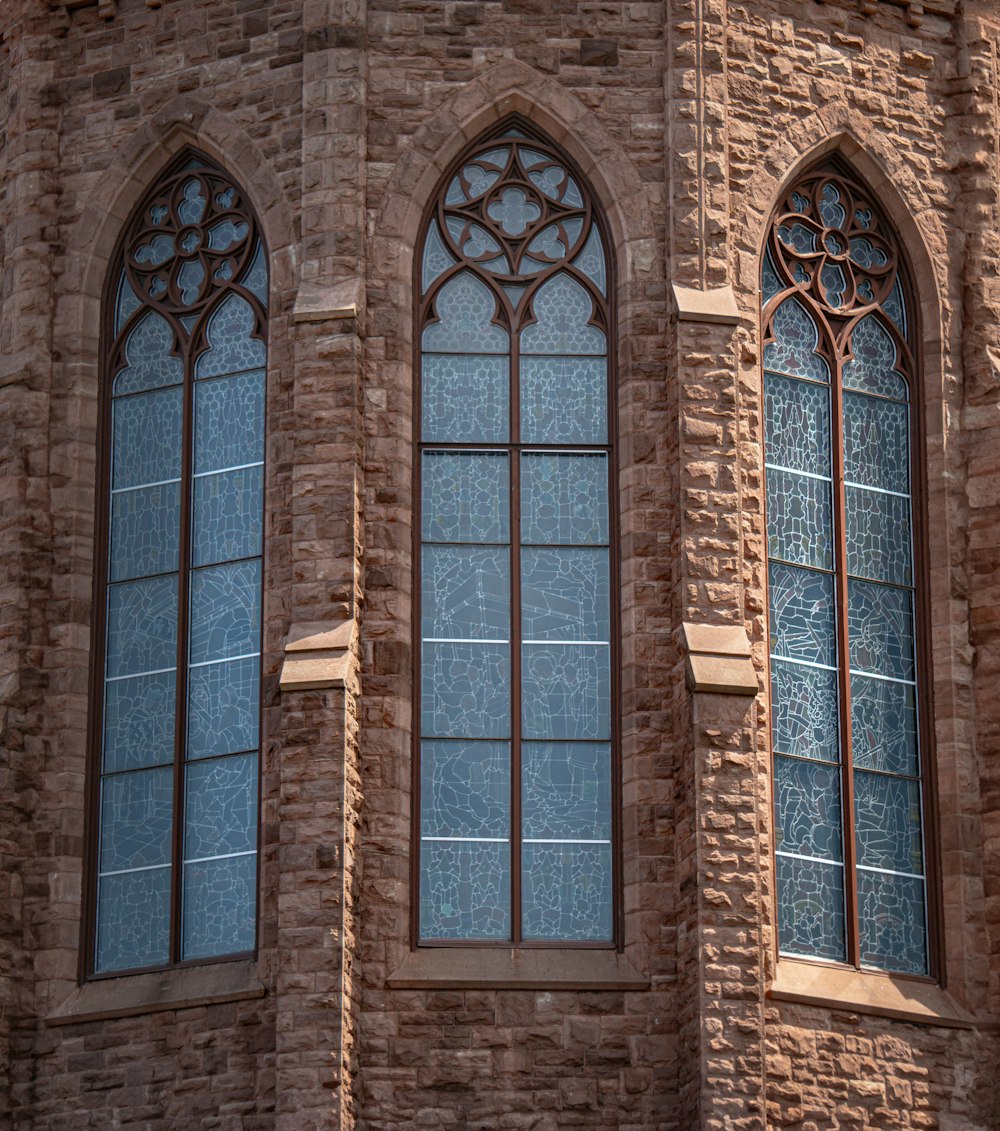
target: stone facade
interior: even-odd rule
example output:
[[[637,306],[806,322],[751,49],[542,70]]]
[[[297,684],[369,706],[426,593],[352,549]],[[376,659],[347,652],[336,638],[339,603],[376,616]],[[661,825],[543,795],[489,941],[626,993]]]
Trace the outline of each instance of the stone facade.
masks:
[[[756,0],[4,0],[0,5],[0,750],[0,1130],[507,1131],[888,1127],[989,1131],[1000,1127],[1000,695],[1000,13],[989,0]],[[472,138],[513,112],[542,128],[584,171],[608,216],[617,273],[621,544],[624,950],[492,955],[411,951],[413,256],[425,207],[446,167]],[[257,959],[80,984],[102,293],[123,223],[158,171],[187,144],[221,162],[247,189],[261,220],[271,260],[260,931]],[[903,237],[920,306],[940,890],[940,985],[923,985],[776,960],[767,666],[758,277],[766,223],[781,189],[797,171],[838,152],[871,187]],[[759,687],[756,696],[691,689],[687,679],[683,624],[745,628]],[[288,646],[333,631],[335,679],[297,682]]]

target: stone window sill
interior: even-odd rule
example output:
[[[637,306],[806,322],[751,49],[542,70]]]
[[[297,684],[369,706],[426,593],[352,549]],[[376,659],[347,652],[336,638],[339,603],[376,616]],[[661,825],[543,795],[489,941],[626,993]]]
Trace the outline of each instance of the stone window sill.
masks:
[[[771,999],[897,1019],[932,1026],[970,1029],[976,1027],[976,1020],[942,988],[931,982],[898,977],[892,975],[782,957],[778,962],[775,978],[768,995]]]
[[[399,989],[458,989],[467,988],[533,990],[621,990],[641,991],[649,988],[649,980],[632,967],[622,954],[609,950],[583,949],[515,949],[464,947],[427,947],[413,950],[387,979],[388,987]]]
[[[213,963],[209,965],[125,976],[86,983],[73,991],[66,1000],[45,1019],[47,1026],[59,1026],[97,1020],[120,1018],[263,997],[267,992],[258,975],[256,963],[251,961]]]

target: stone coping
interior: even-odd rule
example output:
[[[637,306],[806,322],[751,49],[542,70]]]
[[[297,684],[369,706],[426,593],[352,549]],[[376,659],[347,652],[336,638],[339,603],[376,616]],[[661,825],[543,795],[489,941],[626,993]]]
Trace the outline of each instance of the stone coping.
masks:
[[[426,947],[413,950],[387,979],[388,987],[398,989],[446,989],[479,988],[529,990],[622,990],[641,991],[649,988],[649,979],[636,970],[621,953],[610,950],[563,948],[548,948]]]

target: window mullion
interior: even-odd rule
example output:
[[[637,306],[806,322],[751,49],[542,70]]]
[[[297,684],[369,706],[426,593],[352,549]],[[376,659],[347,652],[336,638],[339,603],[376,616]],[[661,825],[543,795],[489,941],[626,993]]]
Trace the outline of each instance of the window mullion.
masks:
[[[510,824],[511,936],[513,945],[520,945],[522,932],[522,832],[521,828],[522,766],[521,688],[522,666],[521,552],[520,427],[520,359],[519,334],[513,325],[511,329],[510,376],[510,469],[511,605],[510,609],[511,689],[511,803]]]

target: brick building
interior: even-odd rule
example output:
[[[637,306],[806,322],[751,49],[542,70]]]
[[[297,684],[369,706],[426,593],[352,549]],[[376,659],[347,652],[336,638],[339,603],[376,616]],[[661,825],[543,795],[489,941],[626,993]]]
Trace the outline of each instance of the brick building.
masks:
[[[110,1128],[308,1131],[897,1127],[984,1131],[1000,1127],[1000,696],[1000,388],[1000,11],[986,0],[4,0],[0,6],[0,430],[0,1130]],[[437,535],[415,473],[469,438],[434,421],[475,418],[494,374],[524,411],[503,437],[484,424],[470,459],[539,460],[617,460],[601,536],[531,536],[528,495],[518,495],[503,537]],[[235,470],[263,533],[208,560],[264,579],[249,644],[199,661],[199,483]],[[477,539],[515,555],[523,584],[506,582],[493,676],[471,691],[456,685],[476,664],[420,658],[422,646],[479,647],[485,628],[429,631],[431,562]],[[533,724],[527,563],[574,553],[604,581],[531,582],[534,590],[593,607],[596,692],[575,700],[564,671]],[[177,675],[194,696],[197,666],[229,663],[195,751],[197,701],[169,711],[169,753],[151,769],[112,764],[112,681]],[[154,557],[170,542],[185,604],[174,666],[120,657],[163,619],[115,612],[124,583],[119,550],[132,536]],[[780,461],[789,421],[765,396],[805,397],[809,378],[848,415],[888,373],[904,391],[869,396],[880,476],[897,457],[903,485],[876,487],[854,468],[849,422]],[[259,454],[221,458],[206,472],[191,416],[208,381],[260,375]],[[119,426],[138,401],[122,373],[177,407],[176,473],[127,478]],[[780,579],[808,567],[830,592],[830,663],[805,660],[775,604]],[[192,786],[208,754],[245,789],[244,849],[191,848],[225,821]],[[530,346],[546,279],[586,299],[580,348]],[[427,333],[448,323],[445,277],[492,297],[465,350]],[[121,493],[195,484],[165,527],[129,528]],[[871,630],[901,676],[854,651],[864,593],[905,601]],[[499,835],[462,834],[479,772],[500,775]],[[795,513],[771,478],[822,447],[835,453],[807,475],[819,494]],[[248,660],[256,742],[219,737],[239,711],[233,664]],[[251,362],[225,362],[220,296],[236,296]],[[799,524],[829,505],[829,564],[807,562]],[[870,524],[862,565],[853,546],[861,491],[892,499]],[[854,311],[897,353],[871,378]],[[150,378],[131,330],[173,327]],[[165,408],[134,444],[151,461],[171,426]],[[133,808],[108,802],[129,771],[150,789]],[[437,401],[451,353],[479,358]],[[113,731],[147,758],[156,725]],[[244,400],[219,426],[222,447],[250,418]],[[789,312],[807,320],[805,346],[782,340]],[[527,412],[535,378],[564,395]],[[450,710],[483,715],[481,729],[436,721]],[[486,719],[486,683],[503,698],[501,723]],[[439,836],[445,798],[466,816]],[[822,598],[804,596],[795,616],[825,615]],[[606,373],[610,399],[574,384]],[[822,752],[823,710],[831,711],[833,753]],[[545,731],[559,699],[569,731]],[[474,605],[492,616],[478,565]],[[216,932],[240,892],[228,942]],[[590,404],[560,433],[566,404]]]

